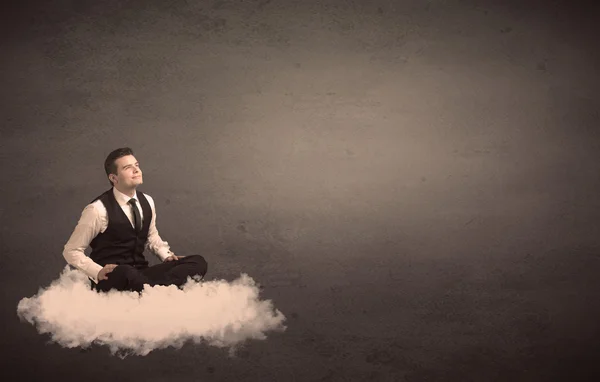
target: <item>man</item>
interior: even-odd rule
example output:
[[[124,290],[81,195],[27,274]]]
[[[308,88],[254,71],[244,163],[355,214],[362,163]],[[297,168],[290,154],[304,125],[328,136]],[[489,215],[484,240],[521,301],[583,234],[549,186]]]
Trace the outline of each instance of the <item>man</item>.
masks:
[[[177,256],[171,251],[167,242],[162,241],[156,227],[156,210],[153,198],[136,190],[143,182],[143,176],[139,163],[130,148],[120,148],[110,153],[104,162],[105,170],[112,188],[99,196],[86,206],[74,231],[64,247],[63,256],[70,265],[84,272],[92,281],[91,287],[98,292],[106,292],[112,289],[142,292],[144,284],[155,285],[175,285],[179,287],[187,281],[188,276],[197,279],[203,278],[207,271],[207,263],[201,255]],[[149,266],[143,253],[146,248],[162,260],[161,264]],[[92,249],[90,256],[86,256],[84,252],[90,245]]]

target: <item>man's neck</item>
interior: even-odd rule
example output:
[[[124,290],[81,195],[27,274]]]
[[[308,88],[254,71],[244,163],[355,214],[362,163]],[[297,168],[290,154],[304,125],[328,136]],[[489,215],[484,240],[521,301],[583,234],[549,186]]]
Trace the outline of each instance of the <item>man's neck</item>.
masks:
[[[116,189],[120,192],[130,197],[131,198],[133,198],[135,194],[136,190],[135,188],[131,189],[124,190],[120,189],[119,188],[115,186]]]

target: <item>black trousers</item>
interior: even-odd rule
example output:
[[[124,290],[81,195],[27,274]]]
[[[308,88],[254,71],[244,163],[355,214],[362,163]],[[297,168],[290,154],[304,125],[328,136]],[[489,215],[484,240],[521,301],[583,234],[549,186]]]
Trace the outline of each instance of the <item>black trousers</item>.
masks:
[[[123,291],[133,291],[142,292],[144,284],[155,285],[173,285],[182,286],[187,280],[187,276],[191,277],[198,276],[202,279],[207,271],[207,263],[203,257],[199,255],[192,255],[179,258],[179,260],[168,261],[153,266],[141,268],[137,268],[130,265],[119,265],[111,272],[107,274],[108,280],[100,280],[97,284],[91,280],[91,288],[99,292],[107,292],[112,289]]]

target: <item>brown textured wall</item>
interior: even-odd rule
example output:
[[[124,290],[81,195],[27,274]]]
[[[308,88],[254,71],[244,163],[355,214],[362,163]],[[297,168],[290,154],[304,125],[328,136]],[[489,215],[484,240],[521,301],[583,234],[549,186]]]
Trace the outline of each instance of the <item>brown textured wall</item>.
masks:
[[[132,361],[119,373],[146,381],[183,380],[268,380],[337,381],[509,380],[548,381],[554,376],[578,377],[598,354],[597,296],[599,190],[598,164],[598,51],[594,41],[596,10],[554,2],[396,1],[131,1],[24,3],[5,13],[2,67],[2,249],[3,312],[15,361],[29,356],[28,369],[15,362],[7,369],[24,379],[40,375],[66,378],[71,367],[90,381],[115,377],[98,365],[122,365],[99,350],[90,355],[43,345],[44,339],[16,320],[15,303],[53,280],[65,264],[61,252],[85,204],[109,187],[101,164],[115,147],[132,146],[146,176],[142,190],[155,198],[159,215],[158,230],[177,253],[203,253],[211,266],[208,276],[231,278],[244,271],[265,285],[264,292],[290,319],[288,332],[251,345],[235,362],[202,346],[155,353],[147,359]],[[169,361],[148,364],[150,358]]]

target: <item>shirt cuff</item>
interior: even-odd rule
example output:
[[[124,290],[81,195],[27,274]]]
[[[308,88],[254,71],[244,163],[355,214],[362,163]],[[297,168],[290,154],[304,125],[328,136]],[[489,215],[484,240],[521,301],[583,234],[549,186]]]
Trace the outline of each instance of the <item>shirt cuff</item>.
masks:
[[[86,273],[88,277],[94,281],[94,283],[98,284],[98,279],[97,279],[99,271],[104,268],[98,264],[94,263],[95,264],[90,265],[89,269],[86,269],[85,273]]]
[[[158,253],[157,254],[160,259],[160,260],[164,262],[166,258],[174,254],[169,250],[165,250]]]

